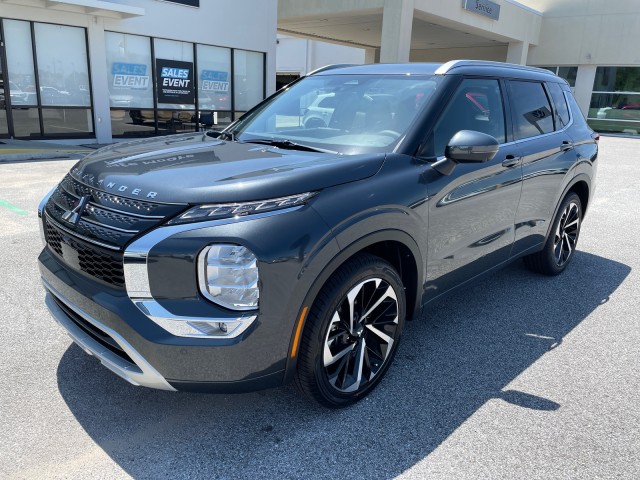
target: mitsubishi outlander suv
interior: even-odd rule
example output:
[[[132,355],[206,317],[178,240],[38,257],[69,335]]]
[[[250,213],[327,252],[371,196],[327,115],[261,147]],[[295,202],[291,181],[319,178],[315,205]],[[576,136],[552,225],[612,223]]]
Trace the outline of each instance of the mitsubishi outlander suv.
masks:
[[[167,390],[244,392],[293,382],[308,396],[328,407],[346,406],[364,397],[382,380],[397,350],[405,321],[419,317],[431,301],[521,257],[531,270],[548,276],[562,273],[574,257],[581,225],[594,191],[599,137],[588,127],[565,81],[543,69],[481,61],[455,61],[444,64],[381,64],[321,69],[285,87],[221,132],[194,133],[115,144],[92,153],[76,164],[38,208],[45,247],[38,259],[49,311],[76,343],[112,371],[132,384]],[[304,121],[317,99],[333,99],[323,105],[325,122]]]

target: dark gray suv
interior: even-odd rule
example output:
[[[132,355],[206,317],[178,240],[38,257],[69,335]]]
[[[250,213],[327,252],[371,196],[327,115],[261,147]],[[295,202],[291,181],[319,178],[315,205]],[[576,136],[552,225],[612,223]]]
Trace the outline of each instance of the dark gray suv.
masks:
[[[594,191],[599,137],[587,126],[566,82],[545,70],[491,62],[456,61],[445,64],[368,65],[325,69],[298,80],[264,101],[221,133],[196,133],[117,144],[97,151],[78,163],[41,204],[40,215],[45,247],[39,258],[48,309],[79,345],[114,372],[134,384],[169,390],[240,392],[276,386],[293,380],[303,392],[326,406],[340,407],[361,399],[379,383],[393,360],[405,321],[420,315],[430,301],[520,257],[535,272],[556,275],[564,271],[574,255],[582,221]],[[307,121],[321,102],[323,121]]]

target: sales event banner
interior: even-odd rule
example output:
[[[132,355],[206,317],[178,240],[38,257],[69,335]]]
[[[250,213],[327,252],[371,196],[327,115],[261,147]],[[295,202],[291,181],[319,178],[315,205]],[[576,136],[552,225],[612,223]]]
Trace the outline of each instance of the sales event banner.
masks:
[[[149,85],[149,76],[147,73],[147,65],[143,64],[123,63],[117,62],[112,64],[113,86],[116,89],[131,89],[146,90]]]
[[[158,103],[189,105],[195,104],[195,96],[193,66],[193,62],[188,62],[160,59],[156,59],[156,72]]]

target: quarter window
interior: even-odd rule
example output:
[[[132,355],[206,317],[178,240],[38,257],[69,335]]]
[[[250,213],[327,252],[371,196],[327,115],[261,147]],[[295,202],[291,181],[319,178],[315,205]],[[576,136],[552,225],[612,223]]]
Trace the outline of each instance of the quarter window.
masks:
[[[461,130],[473,130],[491,135],[497,139],[499,143],[505,143],[505,122],[503,105],[499,82],[491,79],[465,79],[458,88],[435,127],[433,136],[435,151],[435,156],[443,156],[446,147],[452,136]]]
[[[564,94],[559,84],[555,83],[547,83],[547,87],[554,105],[555,117],[556,130],[560,130],[566,127],[570,120],[568,108]]]
[[[554,132],[554,126],[553,117],[550,104],[542,84],[537,82],[511,81],[510,84],[514,117],[514,136],[516,140],[528,138],[543,134]]]

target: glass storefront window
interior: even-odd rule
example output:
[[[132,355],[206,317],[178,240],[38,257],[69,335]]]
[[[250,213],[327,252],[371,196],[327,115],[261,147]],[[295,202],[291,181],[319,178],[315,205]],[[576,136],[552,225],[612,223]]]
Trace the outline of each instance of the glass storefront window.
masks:
[[[598,67],[596,71],[596,77],[594,83],[594,92],[640,92],[640,67]]]
[[[231,51],[227,48],[215,47],[203,45],[197,45],[198,83],[198,108],[202,110],[231,110]]]
[[[85,136],[93,132],[93,125],[91,111],[90,109],[67,108],[43,108],[42,113],[44,132],[45,136]]]
[[[158,131],[160,135],[166,135],[178,133],[186,133],[195,131],[197,124],[195,111],[189,111],[183,110],[179,111],[173,110],[158,110],[157,118],[158,120]]]
[[[597,67],[596,74],[588,116],[588,123],[595,130],[602,133],[615,133],[629,135],[640,135],[640,67]]]
[[[91,106],[85,29],[77,27],[38,23],[34,23],[36,49],[41,99],[43,105],[74,106]]]
[[[190,110],[195,108],[194,95],[184,93],[188,91],[193,92],[195,87],[190,81],[193,77],[194,54],[192,43],[160,39],[154,39],[155,66],[162,65],[166,68],[175,72],[163,79],[162,72],[156,72],[158,109],[179,109]],[[170,82],[165,87],[162,83],[166,80]],[[172,98],[171,102],[161,100],[166,98]],[[169,93],[163,96],[162,89]],[[183,83],[188,79],[189,83]],[[165,63],[159,62],[164,59]]]
[[[7,65],[7,72],[9,77],[10,97],[12,106],[37,105],[36,87],[32,49],[31,31],[29,22],[25,21],[9,20],[4,20],[3,24],[5,36],[5,49]]]
[[[3,101],[0,101],[0,137],[9,135],[8,134],[8,124],[7,120],[6,111],[4,108]]]
[[[112,133],[113,137],[138,137],[142,136],[155,135],[155,119],[153,110],[141,110],[135,109],[131,110],[117,109],[112,109],[110,113]]]
[[[110,105],[113,108],[127,109],[132,108],[153,108],[152,64],[150,38],[134,35],[109,32],[105,32],[105,36]]]
[[[184,42],[111,32],[105,32],[111,113],[112,133],[114,137],[161,135],[224,127],[264,98],[264,53],[197,44]],[[150,51],[153,44],[153,59]],[[154,94],[156,98],[156,105],[154,109]],[[155,86],[152,80],[155,73]],[[236,112],[232,110],[235,102]]]
[[[14,132],[15,138],[36,137],[40,137],[39,112],[37,108],[21,108],[19,109],[12,109],[12,115]]]
[[[577,76],[578,66],[541,66],[540,68],[545,69],[550,71],[554,74],[567,81],[570,87],[574,88]]]
[[[247,111],[261,101],[264,97],[264,54],[259,52],[255,52],[240,50],[234,50],[234,93],[235,109],[238,111]]]

